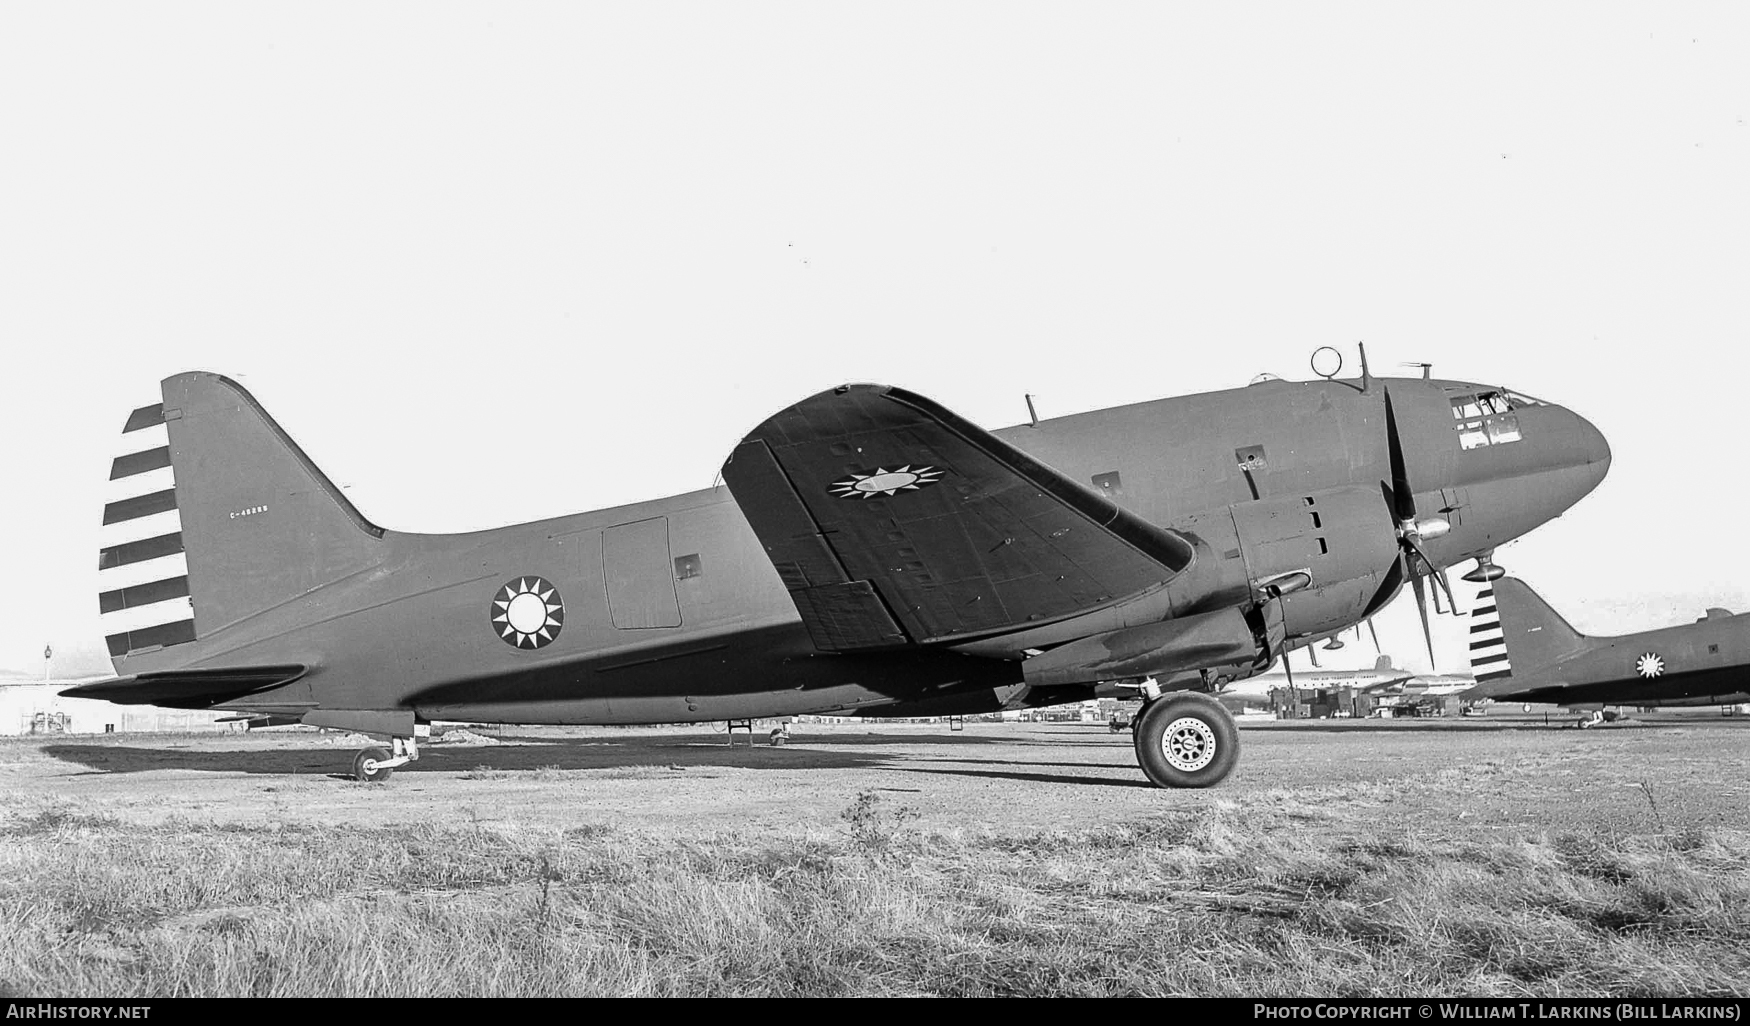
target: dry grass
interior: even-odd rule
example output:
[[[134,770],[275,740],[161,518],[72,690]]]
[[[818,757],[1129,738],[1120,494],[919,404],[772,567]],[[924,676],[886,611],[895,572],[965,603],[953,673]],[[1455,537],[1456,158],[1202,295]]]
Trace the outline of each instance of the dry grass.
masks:
[[[683,841],[605,828],[546,831],[473,827],[221,827],[185,822],[147,828],[50,805],[0,820],[0,987],[17,996],[261,995],[1418,994],[1750,994],[1750,837],[1738,831],[1472,838],[1434,832],[1373,834],[1349,821],[1267,796],[1092,830],[1007,836],[916,829],[906,809],[870,793],[846,809],[838,832],[771,838],[741,832]]]

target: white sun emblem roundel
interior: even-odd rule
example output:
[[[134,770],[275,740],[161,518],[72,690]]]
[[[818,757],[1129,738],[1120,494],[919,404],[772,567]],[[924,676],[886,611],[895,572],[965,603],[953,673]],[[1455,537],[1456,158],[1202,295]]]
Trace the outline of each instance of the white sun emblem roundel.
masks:
[[[918,466],[906,465],[893,470],[878,468],[870,474],[852,473],[847,477],[833,483],[830,487],[830,492],[841,497],[868,499],[878,494],[889,496],[901,491],[918,490],[939,480],[944,472],[931,466]]]
[[[1642,678],[1650,679],[1660,676],[1664,671],[1664,660],[1656,653],[1649,652],[1640,656],[1636,663],[1636,670]]]
[[[560,594],[554,585],[538,575],[513,579],[499,589],[490,607],[490,622],[503,641],[519,649],[539,649],[551,643],[560,633],[564,619],[564,608]]]

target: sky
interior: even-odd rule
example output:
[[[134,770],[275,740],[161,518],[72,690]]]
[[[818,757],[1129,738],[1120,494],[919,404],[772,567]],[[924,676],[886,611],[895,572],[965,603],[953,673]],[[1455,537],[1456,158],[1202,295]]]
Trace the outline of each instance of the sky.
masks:
[[[1375,373],[1426,360],[1436,375],[1502,384],[1574,408],[1604,431],[1616,456],[1608,479],[1572,511],[1497,553],[1583,630],[1611,634],[1689,621],[1709,605],[1750,608],[1745,551],[1732,534],[1750,494],[1733,452],[1743,444],[1750,282],[1750,7],[1740,4],[1435,4],[883,3],[13,4],[0,6],[0,613],[0,667],[39,674],[50,643],[57,675],[104,671],[93,558],[108,462],[127,411],[155,401],[160,378],[198,368],[238,378],[370,519],[392,529],[437,532],[486,528],[706,487],[737,439],[772,412],[823,387],[858,380],[903,384],[990,428],[1025,420],[1027,392],[1045,416],[1242,385],[1261,372],[1306,379],[1312,350],[1364,341]],[[1408,592],[1379,621],[1384,646],[1413,668],[1428,663]],[[1442,671],[1459,664],[1461,624],[1439,623]]]

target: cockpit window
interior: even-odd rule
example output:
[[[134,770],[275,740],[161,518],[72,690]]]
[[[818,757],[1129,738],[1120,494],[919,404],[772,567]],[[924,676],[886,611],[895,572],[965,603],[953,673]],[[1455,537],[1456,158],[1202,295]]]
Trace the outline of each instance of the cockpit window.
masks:
[[[1492,390],[1474,394],[1452,395],[1450,401],[1461,448],[1466,450],[1491,445],[1505,444],[1521,440],[1517,417],[1511,413],[1518,406],[1541,405],[1536,401],[1502,390]]]

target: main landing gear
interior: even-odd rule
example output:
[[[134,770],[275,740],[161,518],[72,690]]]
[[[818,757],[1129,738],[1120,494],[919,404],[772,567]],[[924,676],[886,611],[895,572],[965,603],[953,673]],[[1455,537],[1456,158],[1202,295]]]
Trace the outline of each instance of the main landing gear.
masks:
[[[1223,780],[1231,771],[1239,755],[1239,734],[1231,714],[1212,697],[1194,692],[1179,692],[1149,698],[1134,724],[1134,744],[1139,764],[1150,781],[1161,787],[1194,788],[1209,787]]]
[[[380,747],[371,747],[363,750],[354,759],[353,774],[356,781],[368,783],[380,783],[387,780],[395,768],[418,759],[419,755],[417,745],[413,738],[396,737],[391,740],[394,755]]]

